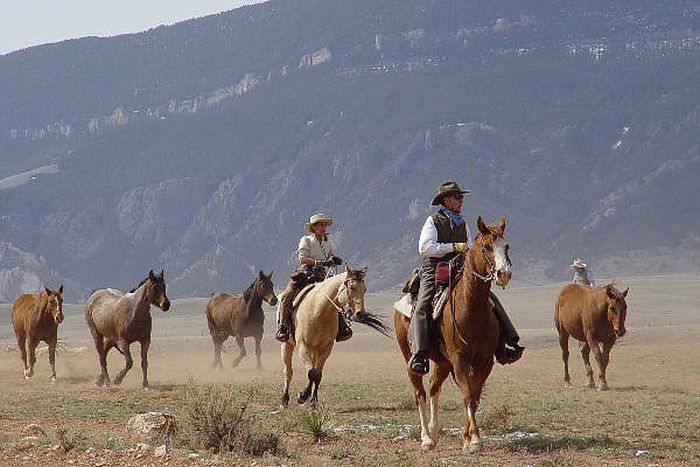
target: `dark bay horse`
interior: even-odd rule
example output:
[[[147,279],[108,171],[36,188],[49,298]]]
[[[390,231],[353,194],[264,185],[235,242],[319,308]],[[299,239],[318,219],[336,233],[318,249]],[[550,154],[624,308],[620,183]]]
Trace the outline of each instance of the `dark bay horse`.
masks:
[[[242,295],[226,292],[220,292],[213,294],[206,306],[205,311],[208,326],[214,345],[214,358],[213,367],[223,368],[221,357],[222,345],[229,336],[234,336],[241,354],[232,362],[235,368],[247,354],[244,344],[244,337],[254,337],[257,362],[257,367],[261,369],[261,340],[263,335],[264,315],[262,308],[263,299],[271,306],[275,306],[278,300],[273,289],[273,284],[271,280],[273,271],[267,276],[260,270],[258,275],[254,281]]]
[[[56,290],[52,290],[46,287],[40,293],[20,295],[15,301],[12,308],[12,322],[23,365],[25,379],[32,377],[34,373],[34,367],[36,360],[35,351],[39,341],[44,341],[48,346],[48,358],[51,368],[51,382],[56,383],[55,357],[56,351],[58,326],[64,319],[62,308],[63,302],[62,295],[63,287],[62,285]],[[29,354],[29,361],[27,361],[27,346]]]
[[[107,370],[107,354],[113,346],[125,356],[125,367],[115,377],[114,384],[120,384],[126,373],[134,366],[129,347],[131,343],[139,341],[141,349],[142,386],[145,390],[149,387],[147,375],[148,364],[147,355],[150,344],[152,321],[149,306],[154,305],[166,312],[169,308],[170,302],[166,294],[166,287],[163,270],[158,276],[151,269],[148,275],[135,289],[126,294],[114,289],[101,289],[93,292],[86,303],[85,318],[94,340],[101,368],[101,372],[96,381],[97,386],[110,385],[110,379]]]
[[[478,451],[481,447],[480,435],[475,416],[484,384],[492,369],[499,340],[499,325],[489,300],[489,293],[492,281],[503,288],[509,283],[511,276],[511,263],[508,255],[509,247],[504,238],[505,219],[501,218],[497,225],[486,225],[480,215],[477,220],[478,234],[465,259],[461,278],[453,288],[451,301],[446,304],[437,326],[442,338],[434,340],[428,356],[436,363],[430,381],[430,404],[428,409],[422,377],[412,373],[407,365],[411,355],[408,336],[410,320],[396,309],[394,314],[396,337],[405,360],[409,379],[412,383],[421,421],[421,448],[428,451],[435,447],[440,429],[439,422],[438,403],[441,387],[446,378],[452,374],[464,397],[464,403],[467,415],[463,433],[463,448],[471,453]]]
[[[554,317],[564,364],[564,380],[566,389],[571,387],[568,363],[569,352],[568,347],[569,336],[583,342],[581,353],[587,371],[588,387],[595,387],[590,359],[590,351],[593,351],[598,367],[599,391],[607,391],[606,370],[609,363],[609,354],[617,338],[622,336],[626,333],[625,324],[627,307],[626,298],[629,288],[620,293],[613,284],[597,287],[575,284],[569,284],[562,289],[556,301]]]

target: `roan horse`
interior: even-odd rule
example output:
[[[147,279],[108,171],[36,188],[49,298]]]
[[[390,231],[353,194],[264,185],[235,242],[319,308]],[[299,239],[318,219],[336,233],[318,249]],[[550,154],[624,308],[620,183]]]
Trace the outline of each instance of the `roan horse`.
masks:
[[[598,377],[599,381],[598,391],[608,390],[606,371],[609,361],[609,355],[617,337],[621,337],[626,333],[625,324],[627,307],[626,298],[629,288],[620,293],[613,284],[597,287],[592,287],[576,284],[569,284],[562,289],[557,298],[554,315],[555,325],[558,332],[564,367],[564,381],[566,389],[571,387],[568,363],[569,352],[568,347],[569,335],[582,342],[581,353],[587,371],[588,381],[587,387],[595,387],[590,359],[590,351],[593,350],[599,371]]]
[[[311,406],[315,408],[318,398],[318,391],[324,366],[333,348],[338,329],[338,317],[337,312],[341,309],[349,308],[352,314],[360,318],[365,314],[364,297],[366,290],[364,279],[367,269],[353,270],[346,264],[346,271],[331,277],[319,283],[305,295],[294,313],[294,336],[281,345],[281,354],[284,366],[285,383],[282,398],[282,405],[287,406],[289,401],[289,388],[293,373],[292,366],[292,359],[295,346],[298,347],[298,354],[304,366],[308,379],[308,383],[305,389],[298,394],[297,403],[303,404],[311,397]]]
[[[413,386],[421,423],[421,449],[432,450],[437,443],[439,431],[439,397],[442,384],[451,373],[464,397],[464,403],[467,415],[463,433],[463,449],[473,453],[482,447],[475,416],[484,384],[492,369],[499,340],[499,325],[488,296],[492,281],[503,288],[509,283],[511,276],[511,263],[508,255],[509,247],[504,238],[505,219],[501,218],[497,225],[486,225],[480,215],[477,220],[478,234],[465,259],[461,278],[453,288],[451,298],[445,306],[442,314],[435,326],[439,329],[441,339],[434,339],[428,356],[436,363],[430,381],[430,400],[429,409],[426,403],[426,394],[421,376],[413,374],[408,367],[411,354],[408,332],[411,321],[396,309],[394,314],[396,338],[405,360],[409,379]]]
[[[262,369],[261,360],[261,340],[263,335],[264,315],[262,308],[263,299],[271,306],[275,306],[278,300],[273,289],[273,284],[271,280],[273,272],[266,276],[261,270],[258,275],[242,296],[228,292],[219,292],[212,295],[205,308],[205,313],[209,330],[214,346],[214,360],[213,367],[223,368],[221,357],[222,345],[229,336],[234,336],[241,354],[232,362],[235,368],[247,354],[244,344],[244,337],[255,337],[255,351],[257,359],[257,367]]]
[[[56,352],[58,326],[64,319],[62,308],[63,302],[62,297],[63,287],[62,285],[56,290],[52,290],[46,287],[40,293],[20,295],[15,301],[12,308],[12,322],[23,365],[25,379],[32,377],[34,373],[34,367],[36,360],[35,351],[39,341],[44,341],[48,346],[48,358],[51,368],[51,382],[56,382],[55,358]],[[29,361],[27,361],[27,347],[28,343]]]
[[[135,289],[126,294],[114,289],[101,289],[93,292],[86,303],[85,318],[94,340],[101,368],[101,372],[96,381],[96,386],[111,385],[107,369],[107,355],[112,346],[125,355],[125,367],[115,377],[114,384],[120,384],[126,373],[134,366],[129,347],[131,343],[139,341],[141,349],[142,386],[144,390],[149,388],[147,375],[148,363],[147,357],[151,336],[152,319],[150,313],[150,306],[155,305],[165,312],[170,308],[170,302],[166,294],[166,287],[163,270],[156,276],[151,269],[148,275]]]

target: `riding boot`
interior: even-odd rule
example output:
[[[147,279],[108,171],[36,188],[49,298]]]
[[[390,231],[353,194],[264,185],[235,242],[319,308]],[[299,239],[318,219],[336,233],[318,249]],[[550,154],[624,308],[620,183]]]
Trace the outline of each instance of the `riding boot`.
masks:
[[[520,338],[512,323],[506,313],[500,301],[493,292],[489,292],[493,307],[494,313],[499,323],[499,345],[495,357],[499,364],[508,364],[513,363],[521,358],[525,347],[517,345]]]
[[[340,342],[345,341],[351,338],[353,334],[352,330],[345,319],[342,313],[338,310],[338,332],[336,338],[336,342]]]
[[[413,353],[408,365],[412,373],[421,376],[429,373],[429,360],[428,355],[431,343],[430,334],[432,315],[432,303],[435,292],[435,266],[431,264],[422,266],[420,280],[417,302],[411,321],[409,329],[409,333],[413,338],[411,341]]]
[[[280,308],[280,316],[277,331],[275,337],[277,341],[284,343],[289,339],[293,331],[292,326],[293,301],[299,291],[298,283],[292,280],[288,285],[281,299]]]

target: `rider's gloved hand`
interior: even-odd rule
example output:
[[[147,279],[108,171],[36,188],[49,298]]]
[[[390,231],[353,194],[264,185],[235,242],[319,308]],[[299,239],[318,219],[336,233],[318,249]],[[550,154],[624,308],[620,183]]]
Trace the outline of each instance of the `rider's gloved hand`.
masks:
[[[460,253],[464,253],[468,251],[468,247],[467,243],[454,243],[453,245],[454,251]]]
[[[339,265],[343,264],[343,260],[339,257],[334,255],[334,256],[331,257],[330,261],[332,261],[333,265]]]

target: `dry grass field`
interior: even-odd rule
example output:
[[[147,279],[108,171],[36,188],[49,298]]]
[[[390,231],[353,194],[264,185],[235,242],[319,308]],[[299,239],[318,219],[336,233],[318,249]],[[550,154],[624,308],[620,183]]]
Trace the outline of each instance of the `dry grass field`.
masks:
[[[46,466],[205,465],[500,465],[527,466],[620,465],[700,465],[700,277],[666,276],[618,280],[620,287],[630,286],[628,334],[613,348],[608,376],[611,391],[603,393],[584,388],[584,370],[576,345],[572,344],[571,367],[574,389],[564,390],[561,356],[552,322],[553,303],[561,284],[519,288],[498,292],[521,332],[527,351],[521,361],[508,367],[496,365],[487,383],[478,416],[484,438],[484,450],[474,456],[462,453],[460,432],[465,416],[460,393],[451,381],[445,384],[441,401],[443,432],[434,452],[422,453],[416,439],[418,418],[400,354],[394,342],[358,325],[351,341],[337,345],[326,367],[320,393],[326,425],[318,429],[328,436],[319,443],[309,433],[308,408],[293,406],[280,410],[281,367],[278,345],[273,338],[274,311],[269,310],[263,351],[263,370],[256,369],[252,339],[248,344],[249,356],[234,370],[229,364],[238,351],[231,340],[227,341],[223,372],[211,372],[212,346],[203,315],[204,299],[176,300],[167,314],[154,309],[154,333],[150,356],[150,391],[141,391],[139,359],[120,387],[96,388],[93,383],[99,367],[79,305],[65,306],[66,319],[59,329],[64,345],[57,357],[58,384],[48,383],[49,370],[45,352],[39,355],[34,379],[24,381],[9,320],[9,305],[0,305],[0,465]],[[172,439],[170,454],[156,458],[153,449],[136,449],[139,441],[127,433],[127,419],[140,412],[163,411],[173,415],[179,423],[193,409],[191,391],[204,390],[212,383],[239,403],[247,402],[246,413],[256,422],[256,429],[274,433],[280,443],[278,451],[257,456],[238,451],[219,455],[194,447],[183,431]],[[393,294],[369,295],[368,308],[389,318]],[[109,361],[111,375],[124,364],[122,356],[112,351]],[[292,387],[296,393],[306,381],[302,371],[297,371]],[[57,448],[61,435],[74,447],[67,451]],[[31,424],[39,425],[40,430],[27,428]]]

